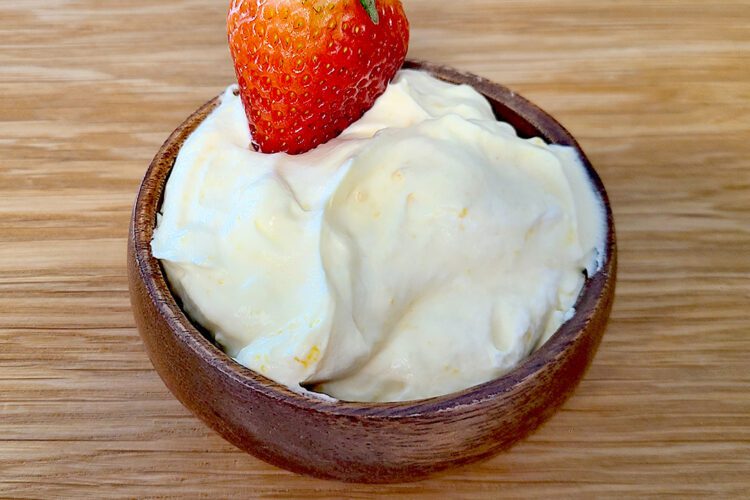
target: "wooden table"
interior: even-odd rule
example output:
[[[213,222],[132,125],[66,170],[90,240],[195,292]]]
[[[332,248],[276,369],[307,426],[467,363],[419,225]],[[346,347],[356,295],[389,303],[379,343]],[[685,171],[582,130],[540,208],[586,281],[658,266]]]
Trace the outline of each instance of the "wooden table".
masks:
[[[223,26],[227,1],[179,0],[0,0],[0,497],[226,497],[233,494],[285,497],[367,496],[376,492],[404,495],[510,496],[747,495],[750,488],[750,61],[750,1],[664,1],[405,1],[413,27],[410,56],[449,64],[502,82],[549,110],[577,136],[603,178],[613,202],[620,245],[620,279],[610,326],[595,362],[574,396],[540,431],[504,455],[415,484],[369,487],[314,480],[276,469],[234,449],[185,410],[164,387],[146,357],[130,313],[125,268],[125,240],[131,204],[141,176],[159,145],[183,118],[233,80]]]

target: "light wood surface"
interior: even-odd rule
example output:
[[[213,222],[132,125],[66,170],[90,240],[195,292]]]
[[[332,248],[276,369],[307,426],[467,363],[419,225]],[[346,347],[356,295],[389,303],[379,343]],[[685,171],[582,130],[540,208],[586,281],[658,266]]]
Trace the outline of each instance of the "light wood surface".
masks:
[[[697,495],[744,497],[750,489],[750,55],[750,1],[664,1],[404,1],[413,26],[410,56],[455,66],[506,84],[551,112],[577,136],[608,187],[617,223],[620,258],[619,284],[611,322],[594,364],[574,396],[541,430],[506,454],[420,483],[371,487],[314,480],[282,471],[238,451],[200,423],[171,396],[152,369],[134,327],[126,290],[125,247],[131,204],[142,173],[163,140],[190,113],[233,79],[224,32],[224,0],[173,0],[0,0],[0,497],[226,497],[230,495],[321,498],[347,495],[362,498],[372,494],[541,497]]]

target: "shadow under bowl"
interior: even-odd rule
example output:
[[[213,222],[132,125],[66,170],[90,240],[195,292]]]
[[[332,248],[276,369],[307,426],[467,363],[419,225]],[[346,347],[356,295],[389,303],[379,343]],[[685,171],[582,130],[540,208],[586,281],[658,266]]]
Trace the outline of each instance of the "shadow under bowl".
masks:
[[[173,394],[198,417],[234,445],[270,463],[306,475],[355,482],[377,483],[415,481],[438,471],[483,459],[513,445],[538,427],[560,407],[581,380],[600,343],[613,302],[616,273],[616,245],[612,213],[603,184],[571,134],[541,109],[504,87],[473,75],[424,62],[408,61],[404,67],[422,70],[448,82],[471,85],[489,100],[498,118],[511,123],[522,137],[538,136],[550,143],[576,148],[606,209],[608,227],[603,268],[587,280],[575,307],[576,313],[543,345],[513,370],[500,378],[456,393],[423,400],[398,403],[368,403],[330,402],[297,393],[233,361],[190,321],[171,292],[160,264],[151,253],[151,242],[166,183],[183,142],[218,104],[218,97],[204,105],[175,130],[157,154],[144,177],[133,210],[128,243],[128,269],[131,300],[136,323],[154,367]]]

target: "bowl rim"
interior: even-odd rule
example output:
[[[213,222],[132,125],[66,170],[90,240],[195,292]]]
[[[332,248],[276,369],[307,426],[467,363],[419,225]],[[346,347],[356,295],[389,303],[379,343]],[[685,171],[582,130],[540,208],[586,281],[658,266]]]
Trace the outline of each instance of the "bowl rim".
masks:
[[[249,390],[300,409],[323,413],[333,416],[395,419],[460,409],[520,389],[549,364],[564,357],[566,351],[583,336],[616,271],[616,241],[613,216],[608,196],[600,178],[574,137],[557,121],[537,106],[508,88],[479,76],[444,66],[416,60],[406,60],[403,69],[419,69],[447,82],[469,84],[486,97],[497,100],[512,113],[533,126],[547,142],[574,147],[580,156],[589,178],[605,209],[607,227],[603,263],[594,276],[587,278],[574,306],[575,312],[544,344],[525,358],[514,368],[500,377],[459,391],[424,399],[396,402],[355,402],[322,398],[311,393],[297,392],[240,364],[211,342],[193,323],[179,305],[168,284],[161,263],[151,254],[151,243],[166,184],[174,164],[164,165],[159,161],[167,155],[175,158],[185,140],[219,103],[221,94],[206,103],[188,117],[169,137],[160,148],[143,177],[132,212],[131,234],[138,273],[152,302],[172,331],[189,350],[223,375]],[[587,304],[579,308],[586,298]]]

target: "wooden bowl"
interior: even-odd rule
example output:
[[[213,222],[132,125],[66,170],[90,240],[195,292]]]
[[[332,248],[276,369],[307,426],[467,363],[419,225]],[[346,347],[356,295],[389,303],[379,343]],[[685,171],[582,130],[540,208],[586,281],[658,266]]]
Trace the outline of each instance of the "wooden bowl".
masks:
[[[608,229],[604,267],[586,282],[577,303],[575,316],[559,328],[550,340],[509,373],[497,379],[450,395],[403,403],[368,403],[328,402],[296,393],[236,363],[212,343],[185,315],[167,283],[160,262],[152,255],[150,246],[165,184],[177,155],[186,138],[217,105],[217,97],[203,106],[185,121],[165,142],[145,174],[134,207],[129,235],[128,262],[130,293],[135,319],[153,365],[170,390],[189,409],[234,445],[268,462],[299,473],[345,481],[375,483],[415,481],[437,471],[483,459],[511,446],[537,428],[558,409],[578,384],[591,361],[600,342],[613,301],[616,272],[616,243],[612,216],[604,186],[570,133],[542,110],[506,88],[476,76],[428,63],[407,62],[406,67],[424,70],[445,81],[470,84],[489,99],[498,117],[512,124],[521,136],[539,136],[549,142],[578,148],[593,184],[606,205]]]

